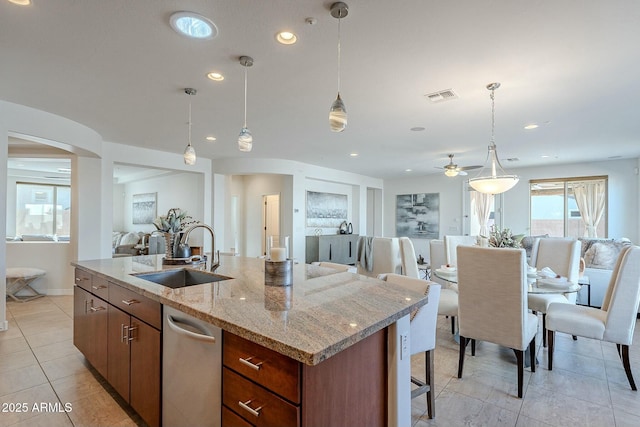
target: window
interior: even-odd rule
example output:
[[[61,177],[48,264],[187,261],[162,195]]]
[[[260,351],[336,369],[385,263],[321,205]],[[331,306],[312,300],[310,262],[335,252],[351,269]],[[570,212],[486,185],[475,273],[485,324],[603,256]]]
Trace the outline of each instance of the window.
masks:
[[[70,209],[71,195],[70,186],[24,183],[18,182],[16,189],[16,235],[35,234],[40,234],[64,236],[70,236]]]
[[[530,235],[546,235],[558,237],[607,237],[607,191],[608,179],[605,175],[596,177],[583,177],[556,179],[530,180]]]

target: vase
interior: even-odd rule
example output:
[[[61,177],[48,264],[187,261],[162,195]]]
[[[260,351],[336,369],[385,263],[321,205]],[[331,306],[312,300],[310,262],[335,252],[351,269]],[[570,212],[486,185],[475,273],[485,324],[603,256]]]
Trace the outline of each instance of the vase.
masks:
[[[177,247],[176,238],[180,237],[177,233],[163,232],[163,234],[165,241],[165,257],[168,259],[173,259],[174,257],[175,248]]]

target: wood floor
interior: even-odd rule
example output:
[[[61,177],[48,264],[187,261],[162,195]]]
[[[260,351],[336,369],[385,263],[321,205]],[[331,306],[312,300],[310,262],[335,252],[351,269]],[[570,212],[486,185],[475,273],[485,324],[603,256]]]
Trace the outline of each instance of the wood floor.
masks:
[[[466,356],[463,379],[457,379],[458,347],[451,336],[449,319],[441,318],[439,322],[435,355],[436,419],[428,420],[426,414],[426,399],[424,395],[412,400],[412,425],[417,426],[636,426],[640,425],[640,392],[631,392],[614,345],[581,338],[576,341],[562,334],[557,334],[553,372],[546,370],[547,350],[538,345],[537,356],[539,364],[535,374],[525,369],[524,399],[517,399],[516,368],[513,352],[488,343],[478,343],[476,357]],[[26,303],[7,302],[10,330],[0,333],[0,426],[135,426],[144,424],[86,362],[72,344],[72,296],[43,297]],[[636,381],[640,380],[640,333],[636,327],[635,345],[631,347],[631,363]],[[416,356],[412,361],[413,376],[424,378],[424,357]],[[26,412],[17,412],[22,406],[26,403]],[[70,411],[64,412],[65,403]]]

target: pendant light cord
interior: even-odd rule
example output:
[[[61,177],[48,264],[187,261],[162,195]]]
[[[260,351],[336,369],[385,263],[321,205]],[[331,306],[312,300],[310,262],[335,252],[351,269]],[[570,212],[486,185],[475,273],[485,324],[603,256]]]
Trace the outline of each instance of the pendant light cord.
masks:
[[[245,69],[244,90],[244,128],[248,127],[247,126],[247,66],[245,63],[244,67]]]
[[[191,118],[191,100],[189,103],[189,111],[188,130],[188,145],[191,146],[191,127],[192,123]]]
[[[494,95],[495,89],[492,89],[491,92],[490,96],[492,103],[492,119],[491,138],[491,145],[495,147],[495,104]]]
[[[338,32],[337,55],[337,89],[339,95],[340,89],[340,81],[341,59],[341,25],[342,11],[339,12],[338,23]]]

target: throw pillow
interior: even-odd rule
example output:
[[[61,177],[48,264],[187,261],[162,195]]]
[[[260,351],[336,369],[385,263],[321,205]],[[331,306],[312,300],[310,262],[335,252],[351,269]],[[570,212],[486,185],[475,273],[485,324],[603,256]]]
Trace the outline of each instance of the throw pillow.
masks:
[[[612,242],[608,243],[603,243],[597,242],[592,244],[585,254],[585,261],[586,265],[592,268],[613,270],[614,266],[620,251],[620,246]]]
[[[140,239],[140,237],[137,233],[133,232],[129,232],[123,236],[120,242],[119,246],[124,245],[134,245],[138,243]]]

